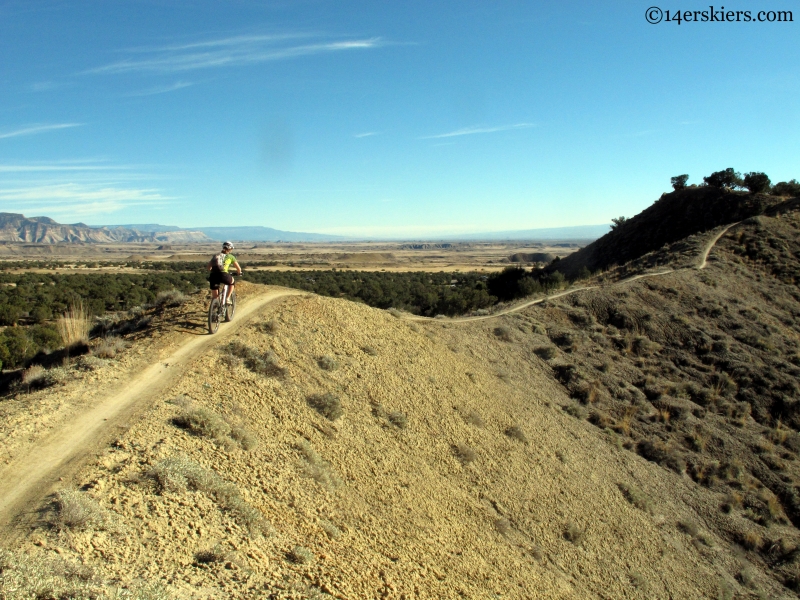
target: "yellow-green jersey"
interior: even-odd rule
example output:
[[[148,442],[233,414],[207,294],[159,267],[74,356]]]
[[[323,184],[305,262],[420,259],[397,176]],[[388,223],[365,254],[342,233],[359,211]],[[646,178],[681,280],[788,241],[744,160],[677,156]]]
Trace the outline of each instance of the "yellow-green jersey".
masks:
[[[223,252],[216,255],[212,258],[211,265],[215,270],[227,273],[233,263],[237,262],[235,256],[229,253],[227,254]]]
[[[223,262],[222,271],[227,273],[233,263],[237,262],[235,256],[229,253],[225,255]]]

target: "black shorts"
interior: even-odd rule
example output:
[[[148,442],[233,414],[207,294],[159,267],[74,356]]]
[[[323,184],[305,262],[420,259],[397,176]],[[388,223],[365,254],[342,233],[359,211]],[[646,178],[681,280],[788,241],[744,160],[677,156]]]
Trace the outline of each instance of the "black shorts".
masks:
[[[210,289],[214,290],[218,290],[220,285],[232,285],[234,282],[232,275],[228,273],[220,271],[214,271],[212,270],[209,277]]]

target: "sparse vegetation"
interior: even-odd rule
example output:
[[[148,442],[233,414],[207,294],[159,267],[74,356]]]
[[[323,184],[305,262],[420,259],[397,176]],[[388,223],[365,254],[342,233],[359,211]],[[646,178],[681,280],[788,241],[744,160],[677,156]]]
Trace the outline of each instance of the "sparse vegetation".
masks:
[[[333,357],[329,355],[322,355],[317,361],[320,368],[324,370],[331,371],[338,369],[339,365],[338,361]]]
[[[339,477],[333,470],[330,464],[319,455],[308,440],[301,439],[297,442],[296,446],[301,453],[305,460],[305,473],[324,487],[330,490],[336,490],[342,486],[342,481]]]
[[[185,293],[177,289],[172,289],[159,292],[156,296],[152,305],[158,308],[173,307],[179,306],[185,303],[188,299]]]
[[[524,444],[528,444],[528,439],[525,433],[522,428],[516,425],[512,425],[505,430],[505,435],[511,438]]]
[[[496,531],[502,535],[507,536],[512,531],[512,527],[511,522],[506,518],[502,517],[494,520],[493,524]]]
[[[85,493],[70,489],[65,489],[58,492],[55,499],[55,508],[50,522],[53,527],[62,530],[107,529],[111,523],[111,519],[108,513],[92,498]]]
[[[407,425],[407,416],[403,412],[399,411],[394,411],[388,414],[388,419],[390,423],[399,429],[405,429]]]
[[[508,342],[513,340],[510,327],[505,326],[499,326],[494,329],[494,333],[499,339]]]
[[[563,535],[566,540],[578,546],[583,540],[586,533],[586,529],[581,527],[576,523],[570,520],[565,527]]]
[[[454,450],[457,459],[464,465],[468,465],[472,463],[477,459],[477,455],[475,451],[469,446],[460,442],[459,444],[455,445]]]
[[[308,405],[330,421],[335,421],[341,417],[343,413],[341,402],[338,396],[330,392],[312,395],[307,398]]]
[[[210,410],[200,407],[193,407],[190,401],[178,402],[186,404],[184,410],[172,420],[175,425],[197,436],[214,440],[224,445],[228,445],[233,441],[245,450],[250,450],[256,447],[259,439],[248,429],[239,423],[232,424],[231,421]]]
[[[243,343],[238,341],[234,341],[227,345],[224,349],[229,355],[243,360],[246,367],[253,372],[262,375],[269,377],[282,377],[286,375],[286,369],[280,366],[278,358],[272,350],[262,352]]]
[[[637,508],[648,513],[652,511],[652,505],[650,500],[638,487],[625,483],[619,483],[618,486],[623,495],[628,502]]]
[[[295,546],[288,554],[288,558],[293,562],[297,564],[302,564],[304,565],[313,563],[315,559],[313,552],[302,546]]]
[[[108,359],[115,358],[118,353],[125,349],[126,345],[125,341],[115,336],[110,335],[103,338],[93,346],[91,353],[95,356]]]
[[[162,493],[179,493],[188,490],[194,490],[206,493],[215,500],[220,507],[231,514],[235,520],[252,531],[267,532],[270,528],[260,511],[248,504],[241,496],[236,486],[226,481],[216,473],[183,456],[175,456],[158,461],[147,473]]]

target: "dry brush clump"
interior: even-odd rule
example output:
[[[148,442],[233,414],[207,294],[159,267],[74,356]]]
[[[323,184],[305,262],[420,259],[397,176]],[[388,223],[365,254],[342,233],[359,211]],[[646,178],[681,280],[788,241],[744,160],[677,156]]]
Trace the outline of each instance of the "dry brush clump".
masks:
[[[50,525],[56,529],[61,530],[108,529],[113,528],[113,520],[110,514],[105,510],[92,498],[85,493],[70,489],[59,490],[55,496],[54,509],[50,519]]]
[[[193,407],[189,404],[179,415],[173,418],[173,424],[197,436],[211,439],[226,445],[231,441],[235,442],[245,450],[251,450],[257,445],[258,439],[249,429],[238,423],[233,423],[229,420],[208,409]]]
[[[101,358],[110,359],[116,357],[118,353],[125,349],[127,345],[125,341],[115,336],[109,335],[96,342],[91,351],[91,355]]]
[[[320,368],[327,371],[332,371],[338,369],[339,365],[338,361],[333,357],[329,355],[323,355],[316,360]]]
[[[341,417],[343,413],[341,402],[338,396],[330,392],[314,394],[307,398],[307,404],[312,408],[329,420],[334,421]]]
[[[652,512],[652,504],[649,498],[638,488],[636,486],[624,483],[619,483],[618,486],[624,497],[630,504],[643,511],[650,513]]]
[[[329,490],[335,490],[341,487],[343,483],[330,464],[319,455],[308,440],[301,438],[295,445],[305,460],[304,471],[307,475]]]
[[[506,429],[504,433],[509,437],[524,444],[528,444],[528,438],[523,429],[517,425],[512,425]]]
[[[249,370],[255,373],[269,377],[282,377],[286,375],[287,370],[279,365],[279,361],[274,352],[270,350],[263,353],[239,341],[234,341],[227,345],[224,349],[230,357],[241,359]]]
[[[205,493],[215,500],[221,508],[232,515],[236,521],[253,532],[268,532],[271,528],[261,512],[249,504],[242,498],[236,485],[226,481],[216,473],[183,456],[174,456],[159,461],[145,474],[154,482],[161,493],[178,493],[193,490]]]
[[[52,386],[65,381],[69,375],[69,370],[64,367],[55,367],[47,369],[40,365],[34,364],[22,371],[20,380],[17,385],[24,386],[28,391]]]
[[[466,466],[472,463],[477,459],[477,455],[474,449],[464,443],[460,443],[453,446],[453,451],[457,459],[465,466]]]
[[[163,291],[158,293],[152,305],[157,308],[176,307],[184,304],[188,301],[188,297],[182,291],[175,289]]]

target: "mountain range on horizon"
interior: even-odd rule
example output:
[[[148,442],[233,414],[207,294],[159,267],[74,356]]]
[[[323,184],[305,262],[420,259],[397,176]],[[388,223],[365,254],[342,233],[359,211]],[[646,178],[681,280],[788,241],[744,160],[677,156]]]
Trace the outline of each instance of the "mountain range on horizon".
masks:
[[[42,243],[156,243],[206,243],[225,240],[256,242],[327,242],[392,239],[396,241],[413,239],[430,240],[501,241],[524,240],[594,240],[608,232],[610,227],[606,225],[596,225],[487,232],[434,236],[410,236],[406,238],[390,238],[366,236],[342,236],[305,232],[284,231],[268,227],[254,226],[182,228],[174,225],[148,224],[126,224],[102,226],[91,226],[84,223],[62,224],[49,217],[26,217],[22,214],[0,212],[0,241],[7,242]]]

